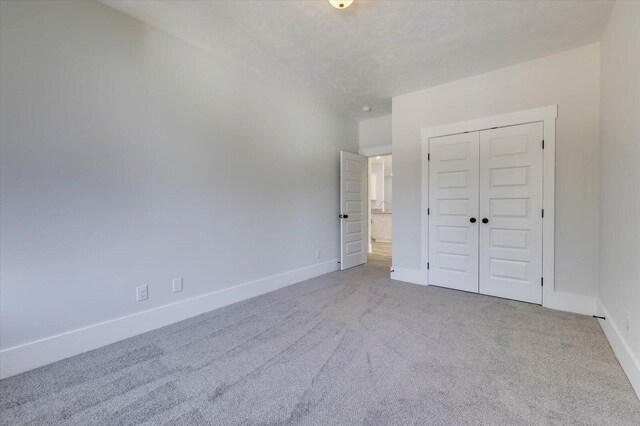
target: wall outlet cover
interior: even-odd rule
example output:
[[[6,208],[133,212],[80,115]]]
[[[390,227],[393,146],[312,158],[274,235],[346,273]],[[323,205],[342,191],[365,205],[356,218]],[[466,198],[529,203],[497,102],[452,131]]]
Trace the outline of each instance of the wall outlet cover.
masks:
[[[142,286],[138,286],[136,289],[136,301],[142,301],[148,299],[148,288],[147,284]]]
[[[173,292],[179,292],[183,291],[183,279],[181,278],[177,278],[173,280]]]

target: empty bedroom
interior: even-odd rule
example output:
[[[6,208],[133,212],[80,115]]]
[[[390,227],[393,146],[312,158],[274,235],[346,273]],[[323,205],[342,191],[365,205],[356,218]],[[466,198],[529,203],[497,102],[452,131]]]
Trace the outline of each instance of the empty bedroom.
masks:
[[[640,0],[507,0],[0,0],[0,425],[640,425]]]

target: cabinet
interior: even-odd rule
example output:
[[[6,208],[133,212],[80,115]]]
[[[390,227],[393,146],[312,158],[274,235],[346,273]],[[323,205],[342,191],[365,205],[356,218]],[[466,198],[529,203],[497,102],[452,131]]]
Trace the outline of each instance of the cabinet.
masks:
[[[392,239],[392,213],[372,213],[372,239],[385,242],[390,242]]]

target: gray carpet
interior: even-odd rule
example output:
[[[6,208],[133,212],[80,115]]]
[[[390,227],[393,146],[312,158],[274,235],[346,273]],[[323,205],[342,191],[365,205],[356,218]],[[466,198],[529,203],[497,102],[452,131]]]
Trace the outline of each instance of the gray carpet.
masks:
[[[429,425],[456,424],[527,425],[531,424],[640,425],[640,404],[595,319],[551,310],[537,306],[432,287],[425,287],[388,280],[388,268],[376,264],[334,273],[178,323],[171,326],[50,365],[0,382],[0,424],[5,425],[34,424],[115,425],[286,424],[317,425]]]

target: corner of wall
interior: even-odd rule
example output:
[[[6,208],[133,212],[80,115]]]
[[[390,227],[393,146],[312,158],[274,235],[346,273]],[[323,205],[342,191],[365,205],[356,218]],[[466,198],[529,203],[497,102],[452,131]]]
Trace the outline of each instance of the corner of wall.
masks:
[[[427,285],[426,277],[420,269],[419,269],[392,267],[391,270],[391,279],[419,285]]]
[[[633,351],[623,335],[620,331],[620,325],[615,323],[614,319],[604,305],[601,300],[598,300],[598,314],[606,319],[598,319],[598,321],[610,344],[610,345],[628,378],[639,399],[640,399],[640,361]]]

